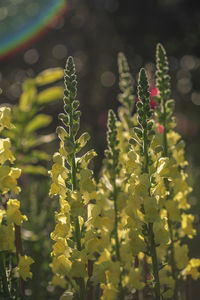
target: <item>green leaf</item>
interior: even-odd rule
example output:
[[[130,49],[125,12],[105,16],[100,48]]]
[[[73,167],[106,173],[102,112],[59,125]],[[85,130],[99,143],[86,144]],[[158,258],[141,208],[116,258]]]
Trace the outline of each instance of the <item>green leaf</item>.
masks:
[[[41,166],[25,165],[27,166],[23,166],[23,173],[34,175],[42,175],[46,176],[48,173],[45,167]]]
[[[63,88],[61,87],[53,87],[46,89],[38,94],[37,101],[38,104],[43,104],[55,101],[61,99],[62,99],[63,95]]]
[[[49,161],[50,159],[50,155],[43,151],[38,150],[34,150],[31,152],[31,156],[36,159],[40,160],[44,160]]]
[[[48,126],[51,122],[52,121],[52,117],[48,115],[44,114],[38,114],[36,117],[29,122],[25,130],[26,133],[29,133],[37,130],[43,127],[44,127]]]
[[[143,138],[143,133],[142,129],[138,128],[139,127],[134,127],[134,131],[138,138],[141,139]]]
[[[39,86],[41,86],[52,83],[59,80],[63,78],[63,73],[64,75],[63,69],[59,68],[51,68],[39,73],[39,74],[35,79],[35,83]]]
[[[19,107],[21,111],[26,112],[30,111],[31,108],[34,101],[35,101],[37,92],[36,88],[32,85],[26,85],[22,94],[19,101]]]

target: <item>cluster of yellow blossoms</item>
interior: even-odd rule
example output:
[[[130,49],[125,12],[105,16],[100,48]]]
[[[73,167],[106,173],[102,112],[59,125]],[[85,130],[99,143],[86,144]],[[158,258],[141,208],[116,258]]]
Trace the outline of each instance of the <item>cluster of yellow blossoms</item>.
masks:
[[[9,138],[0,138],[0,190],[1,194],[0,211],[0,270],[1,268],[0,277],[0,290],[3,291],[3,295],[12,297],[9,284],[9,279],[6,274],[10,273],[10,278],[14,275],[14,270],[10,269],[9,265],[16,266],[14,258],[10,263],[10,258],[15,252],[17,255],[16,259],[19,263],[15,269],[15,273],[18,273],[20,277],[26,280],[27,277],[31,277],[30,266],[33,262],[33,261],[30,257],[19,255],[22,254],[19,248],[21,241],[18,235],[22,222],[28,218],[20,213],[20,202],[16,199],[12,198],[21,191],[17,184],[17,180],[20,176],[21,170],[10,165],[14,163],[15,158],[11,151],[11,144]],[[11,112],[9,107],[0,107],[0,132],[5,128],[10,129],[14,127],[11,122]]]
[[[199,278],[200,259],[194,258],[188,259],[188,247],[185,243],[185,237],[192,238],[197,233],[193,227],[194,216],[188,213],[190,206],[187,201],[187,195],[192,191],[187,182],[187,175],[185,171],[184,144],[179,134],[174,131],[175,121],[173,115],[173,100],[169,100],[170,92],[170,79],[168,73],[168,64],[164,48],[159,43],[156,56],[157,62],[156,83],[157,95],[154,99],[154,110],[149,106],[150,94],[146,71],[142,68],[139,75],[138,95],[139,99],[136,104],[137,116],[133,115],[135,100],[131,77],[125,57],[120,53],[119,58],[120,84],[121,93],[119,99],[122,105],[119,109],[119,122],[113,111],[109,111],[107,140],[108,148],[105,152],[105,157],[100,179],[98,184],[94,181],[92,172],[88,167],[90,160],[97,154],[92,150],[81,156],[77,154],[86,144],[89,138],[87,133],[82,134],[77,140],[75,137],[78,131],[80,114],[77,110],[79,103],[76,99],[76,77],[72,57],[68,59],[65,72],[64,113],[59,116],[66,127],[67,131],[62,127],[57,127],[57,132],[60,139],[60,150],[52,156],[54,163],[50,172],[52,180],[50,195],[59,195],[60,210],[56,215],[56,226],[50,237],[54,240],[52,255],[53,259],[51,266],[54,274],[52,283],[66,289],[60,299],[91,299],[114,300],[133,299],[138,300],[143,293],[143,299],[183,299],[181,284],[190,274],[194,280]]]

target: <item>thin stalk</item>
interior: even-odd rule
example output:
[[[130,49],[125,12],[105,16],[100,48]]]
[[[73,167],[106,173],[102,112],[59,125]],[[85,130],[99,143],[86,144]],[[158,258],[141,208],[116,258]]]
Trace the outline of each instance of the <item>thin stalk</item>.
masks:
[[[21,227],[17,225],[15,225],[15,241],[16,249],[17,261],[19,261],[19,254],[22,255],[23,253],[22,241],[21,236]],[[24,297],[25,293],[24,286],[24,281],[20,276],[19,281],[19,288],[21,296]]]
[[[71,155],[71,165],[72,183],[72,191],[73,191],[77,189],[76,174],[76,168],[75,155],[74,151]],[[75,219],[75,232],[77,247],[77,248],[80,252],[82,248],[81,245],[81,237],[80,226],[78,216]],[[81,300],[85,300],[86,298],[86,292],[84,279],[80,277],[78,280],[80,291],[80,298]],[[74,146],[74,138],[72,130],[73,126],[72,105],[71,104],[70,111],[70,120],[69,133],[71,141],[73,144]]]
[[[153,273],[155,282],[155,286],[154,290],[155,294],[155,298],[156,300],[160,300],[160,283],[158,271],[158,263],[157,258],[156,247],[154,237],[153,227],[153,223],[149,223],[148,226],[149,226],[150,242],[150,248],[152,260],[153,269]]]
[[[118,261],[120,262],[120,246],[118,232],[118,216],[117,199],[117,194],[116,179],[114,175],[113,187],[114,189],[114,202],[115,220],[115,234],[116,252],[116,256]],[[119,291],[119,294],[120,300],[123,300],[123,293],[122,284],[121,271],[120,273]]]
[[[116,252],[117,260],[120,261],[120,247],[119,243],[118,230],[118,217],[117,200],[117,191],[116,184],[116,180],[114,177],[113,188],[114,186],[114,203],[115,219],[115,236],[116,248]]]
[[[158,269],[158,262],[156,250],[156,246],[154,236],[153,227],[153,223],[148,223],[148,228],[150,240],[150,248],[152,260],[153,272],[155,283],[154,291],[155,293],[155,298],[156,300],[160,300],[160,283]],[[145,163],[144,168],[144,172],[149,174],[149,157],[148,153],[147,136],[147,128],[144,128],[144,141],[143,146]]]
[[[173,229],[173,225],[171,221],[169,219],[169,215],[167,220],[169,229],[169,230],[171,242],[170,245],[171,255],[170,259],[172,271],[172,276],[175,282],[174,293],[174,300],[178,300],[178,283],[177,270],[175,262],[174,251],[174,246]],[[162,99],[163,99],[162,103],[163,109],[163,127],[164,125],[163,140],[164,156],[167,157],[169,156],[168,151],[167,135],[166,120],[166,107],[164,97],[163,95]],[[169,183],[167,178],[165,181],[165,185],[168,190],[169,188]]]
[[[2,284],[4,296],[6,300],[10,300],[11,299],[9,290],[8,285],[7,277],[6,273],[5,260],[4,253],[1,252],[0,255],[0,272],[2,280]]]

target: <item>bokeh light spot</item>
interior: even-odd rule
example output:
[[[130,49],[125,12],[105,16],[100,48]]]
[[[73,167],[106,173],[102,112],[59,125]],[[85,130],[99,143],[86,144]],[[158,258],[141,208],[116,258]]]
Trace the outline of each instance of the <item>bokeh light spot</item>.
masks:
[[[8,15],[8,11],[6,7],[0,7],[0,21],[4,20],[7,16]]]
[[[53,56],[57,59],[64,59],[62,58],[66,57],[67,53],[67,48],[66,46],[62,44],[57,44],[59,45],[54,46],[52,50],[52,52]]]
[[[34,64],[38,61],[39,57],[39,53],[36,49],[32,48],[32,49],[27,50],[24,55],[24,61],[28,64]]]
[[[17,98],[20,96],[21,92],[20,85],[17,83],[12,84],[9,88],[9,93],[10,93],[12,97]]]
[[[114,73],[110,72],[111,71],[108,71],[104,72],[101,76],[101,82],[104,87],[111,87],[115,82],[115,77]]]
[[[195,68],[196,64],[195,58],[194,57],[189,55],[186,55],[181,58],[181,62],[180,63],[182,68],[189,70],[191,70]]]
[[[190,79],[188,78],[181,78],[183,79],[179,79],[177,84],[177,88],[180,93],[185,94],[189,93],[191,91],[192,87],[192,83]]]
[[[191,98],[192,102],[196,105],[200,105],[200,93],[194,92],[193,91]]]

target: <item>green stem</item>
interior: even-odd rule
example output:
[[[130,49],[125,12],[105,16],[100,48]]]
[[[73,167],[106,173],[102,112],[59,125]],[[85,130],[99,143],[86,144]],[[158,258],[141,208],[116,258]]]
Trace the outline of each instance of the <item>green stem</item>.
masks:
[[[72,191],[76,190],[77,189],[76,174],[76,168],[75,153],[74,151],[71,155],[71,166],[72,184]],[[75,232],[77,247],[77,248],[80,252],[82,248],[81,245],[81,234],[79,220],[77,215],[75,218]],[[85,284],[84,279],[80,277],[78,280],[80,291],[80,300],[85,300],[86,298]],[[72,110],[72,106],[71,104],[70,111],[70,115],[69,113],[70,119],[69,133],[71,141],[73,144],[74,146],[74,137],[72,129],[73,129],[73,119]]]
[[[172,271],[172,276],[175,282],[174,293],[174,300],[178,300],[178,285],[177,270],[175,262],[174,253],[174,248],[173,229],[173,225],[171,221],[169,219],[169,215],[168,217],[168,224],[170,235],[171,242],[170,245],[171,254],[170,252],[171,259],[170,259]],[[169,157],[168,148],[167,137],[166,118],[166,103],[164,95],[162,95],[162,99],[163,99],[162,103],[163,107],[163,124],[164,128],[163,137],[163,143],[164,153],[163,153],[165,157]],[[169,183],[167,179],[165,179],[165,185],[167,190],[169,190]]]
[[[160,283],[158,271],[158,263],[157,258],[156,247],[154,237],[153,227],[153,223],[149,223],[148,225],[149,225],[150,244],[151,257],[152,257],[153,272],[155,283],[155,289],[154,287],[155,294],[155,298],[156,300],[160,300]]]
[[[170,259],[172,270],[172,276],[175,282],[174,291],[174,298],[172,299],[177,300],[178,300],[178,285],[177,270],[175,262],[174,253],[174,244],[173,235],[172,224],[169,219],[168,217],[168,223],[170,234],[171,241],[170,246],[171,254],[170,252],[171,256]]]
[[[0,255],[0,272],[2,281],[3,291],[4,295],[2,296],[4,296],[6,300],[10,300],[11,298],[10,299],[10,294],[8,286],[7,278],[6,273],[5,260],[4,253],[1,252]]]
[[[153,227],[153,223],[148,223],[149,234],[150,242],[150,249],[152,260],[153,272],[155,283],[155,289],[154,287],[155,295],[155,300],[160,300],[160,283],[158,269],[158,262],[156,250],[156,246],[154,236]],[[149,174],[149,156],[148,152],[147,135],[147,128],[144,128],[144,141],[143,146],[145,163],[144,168],[144,172]],[[150,190],[149,193],[150,195]]]
[[[114,228],[115,234],[116,252],[116,256],[118,261],[120,262],[120,246],[118,232],[118,217],[117,200],[117,190],[116,183],[116,179],[115,176],[113,181],[114,193],[114,202],[115,220],[115,230]],[[120,274],[119,291],[119,299],[121,300],[125,299],[123,297],[122,280],[121,275],[121,271]]]
[[[166,120],[166,107],[164,98],[162,96],[163,101],[162,106],[163,104],[163,127],[164,125],[163,139],[164,155],[165,156],[167,157],[168,155],[168,150],[167,139],[167,135]]]
[[[118,217],[117,200],[117,191],[115,179],[114,180],[113,184],[114,190],[114,203],[115,219],[115,236],[116,248],[116,252],[117,260],[120,261],[120,248],[119,244],[118,229]]]

